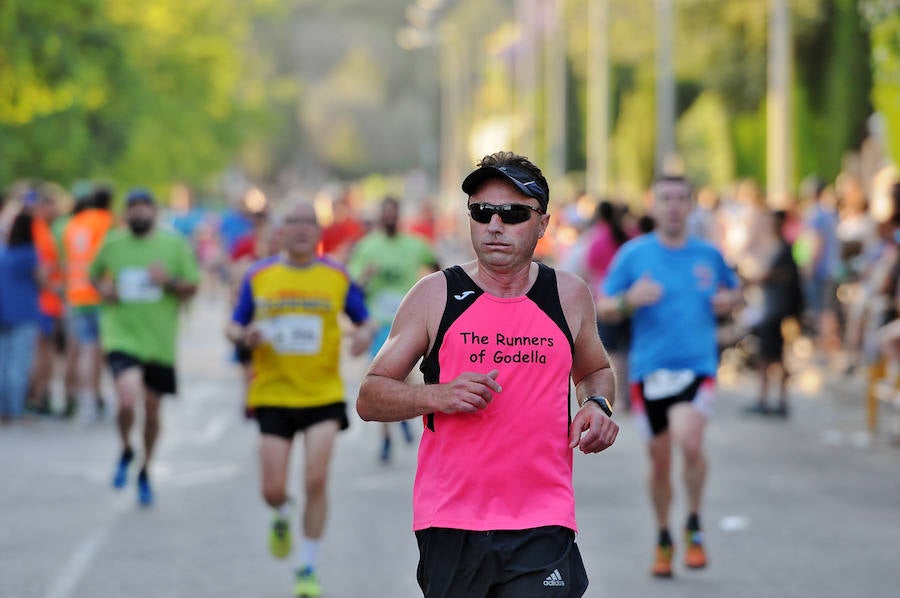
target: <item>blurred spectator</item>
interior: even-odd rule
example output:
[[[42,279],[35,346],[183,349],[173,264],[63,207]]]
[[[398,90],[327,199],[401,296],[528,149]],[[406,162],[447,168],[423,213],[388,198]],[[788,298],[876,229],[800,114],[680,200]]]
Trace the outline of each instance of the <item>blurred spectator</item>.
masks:
[[[708,241],[717,247],[721,248],[724,239],[723,228],[719,219],[719,197],[716,191],[709,187],[701,187],[697,193],[697,202],[688,219],[688,235]]]
[[[419,204],[417,213],[411,220],[407,228],[410,233],[420,236],[433,246],[437,238],[437,224],[433,202],[430,198],[425,198]]]
[[[105,408],[105,402],[101,395],[102,356],[99,341],[99,318],[101,297],[90,281],[89,272],[90,265],[114,224],[114,215],[110,209],[113,197],[111,188],[99,187],[94,192],[89,202],[81,198],[76,200],[75,214],[67,222],[63,231],[62,244],[65,260],[65,274],[67,310],[67,336],[73,352],[70,363],[74,370],[75,386],[67,388],[65,416],[73,416],[79,405],[96,408],[98,415],[102,415]]]
[[[886,374],[891,387],[896,389],[900,378],[900,182],[896,182],[892,187],[891,192],[894,214],[888,224],[889,237],[886,248],[879,263],[880,267],[875,271],[881,275],[873,281],[884,298],[882,312],[873,318],[877,332],[871,335],[873,346],[877,341],[877,346],[883,353],[886,360]]]
[[[177,184],[173,189],[170,199],[170,205],[166,217],[172,228],[188,239],[193,239],[205,216],[204,210],[194,204],[190,188],[182,184]]]
[[[602,295],[602,288],[608,269],[619,249],[629,238],[620,221],[620,211],[611,201],[603,200],[597,205],[594,216],[594,225],[586,232],[590,239],[585,257],[586,279],[596,300]],[[630,332],[630,318],[625,317],[616,322],[604,322],[598,318],[597,324],[599,335],[611,359],[616,373],[617,383],[616,404],[622,405],[626,410],[630,408],[630,398],[628,390],[627,357]]]
[[[356,242],[366,234],[366,228],[356,215],[352,203],[352,192],[348,189],[343,195],[332,202],[332,213],[333,217],[331,223],[322,230],[321,250],[324,255],[331,257],[341,263],[346,263],[352,249]]]
[[[749,281],[760,285],[762,293],[762,303],[759,321],[751,329],[759,341],[757,370],[759,375],[760,387],[757,401],[746,410],[751,413],[762,414],[772,413],[785,417],[789,414],[787,391],[789,374],[784,361],[784,336],[782,330],[784,320],[790,317],[800,318],[802,314],[803,296],[799,270],[792,255],[792,249],[783,236],[783,230],[787,215],[784,210],[768,213],[768,226],[763,228],[762,236],[759,242],[759,251],[764,263],[764,268],[756,280]],[[769,375],[773,366],[779,368],[780,378],[777,407],[771,411],[768,403]]]
[[[868,205],[862,185],[857,177],[848,173],[841,173],[836,182],[836,188],[839,202],[838,221],[836,233],[840,246],[840,259],[839,282],[856,281],[861,273],[861,264],[859,258],[863,253],[866,245],[876,240],[875,229],[875,223],[868,211]]]
[[[389,197],[382,200],[377,228],[362,238],[354,247],[348,263],[348,269],[352,277],[364,290],[367,310],[378,329],[370,346],[370,355],[373,359],[387,339],[396,313],[405,295],[423,274],[440,270],[431,245],[421,237],[400,232],[400,205],[395,198]],[[384,423],[380,459],[384,463],[390,462],[392,445],[389,423]],[[414,438],[408,421],[400,421],[406,443],[412,443]]]
[[[280,250],[280,244],[278,231],[270,222],[268,211],[264,210],[253,214],[254,229],[249,233],[236,242],[230,257],[229,272],[229,279],[231,283],[229,297],[231,310],[237,303],[240,286],[249,268],[259,260],[278,254]],[[241,366],[244,384],[243,401],[242,405],[245,416],[250,417],[251,411],[247,404],[247,392],[253,375],[251,351],[247,347],[240,344],[235,344],[234,358]]]
[[[6,246],[0,254],[0,352],[0,422],[6,423],[23,418],[29,377],[33,361],[40,313],[38,303],[40,271],[38,257],[34,244],[31,208],[25,208],[13,219],[6,241]]]
[[[56,350],[63,326],[64,306],[62,295],[64,283],[63,271],[61,266],[59,248],[51,227],[58,215],[56,203],[53,196],[45,192],[32,192],[34,205],[33,232],[34,242],[42,269],[45,273],[46,282],[39,296],[40,319],[40,328],[30,387],[30,408],[38,414],[47,415],[51,413],[50,384],[53,378],[53,366]]]
[[[805,209],[803,231],[795,245],[795,258],[800,268],[804,283],[804,296],[808,323],[816,333],[821,349],[832,349],[837,331],[837,320],[835,312],[835,294],[834,277],[838,269],[839,255],[839,243],[836,232],[837,218],[834,209],[833,197],[828,188],[817,178],[811,177],[802,183],[801,196],[805,201]]]
[[[237,241],[252,231],[254,225],[250,214],[254,211],[261,211],[265,209],[265,196],[259,189],[253,188],[232,203],[232,206],[223,213],[218,232],[226,255],[230,255]],[[255,207],[251,211],[251,206]]]

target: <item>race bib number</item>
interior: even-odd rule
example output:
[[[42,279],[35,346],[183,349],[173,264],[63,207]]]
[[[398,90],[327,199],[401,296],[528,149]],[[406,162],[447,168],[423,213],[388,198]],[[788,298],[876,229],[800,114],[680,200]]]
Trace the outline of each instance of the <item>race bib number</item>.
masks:
[[[323,321],[321,317],[313,315],[292,314],[275,317],[260,323],[264,336],[277,353],[289,355],[308,355],[320,353],[323,334]]]
[[[150,277],[148,269],[143,268],[131,267],[129,268],[124,268],[118,273],[117,280],[117,293],[120,301],[124,303],[150,303],[155,302],[161,299],[163,295],[163,291],[161,287],[155,284]]]
[[[376,320],[389,322],[392,321],[399,308],[404,296],[402,293],[385,291],[378,294],[375,299],[372,309],[372,315]]]
[[[643,381],[643,392],[645,400],[656,400],[675,396],[683,391],[694,382],[696,376],[694,372],[690,370],[675,370],[661,369],[653,372],[645,377]]]

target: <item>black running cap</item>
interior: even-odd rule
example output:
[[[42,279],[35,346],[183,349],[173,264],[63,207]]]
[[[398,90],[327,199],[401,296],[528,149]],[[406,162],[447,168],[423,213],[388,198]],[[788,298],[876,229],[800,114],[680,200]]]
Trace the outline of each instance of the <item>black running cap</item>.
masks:
[[[549,190],[540,184],[531,173],[524,169],[509,165],[502,166],[482,166],[469,174],[462,183],[462,190],[469,196],[473,195],[485,180],[493,178],[503,178],[511,183],[526,196],[534,198],[539,202],[542,209],[546,212],[549,201]]]

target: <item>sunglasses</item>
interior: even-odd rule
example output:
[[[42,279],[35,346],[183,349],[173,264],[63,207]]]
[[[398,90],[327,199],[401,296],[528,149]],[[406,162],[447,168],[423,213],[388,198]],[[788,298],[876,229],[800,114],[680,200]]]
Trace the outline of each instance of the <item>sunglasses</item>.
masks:
[[[472,203],[467,206],[470,216],[474,221],[482,224],[486,224],[490,222],[494,214],[498,215],[502,223],[507,224],[516,224],[524,222],[530,219],[532,212],[536,212],[544,215],[543,211],[528,205],[522,204],[510,204],[494,205],[486,203]]]

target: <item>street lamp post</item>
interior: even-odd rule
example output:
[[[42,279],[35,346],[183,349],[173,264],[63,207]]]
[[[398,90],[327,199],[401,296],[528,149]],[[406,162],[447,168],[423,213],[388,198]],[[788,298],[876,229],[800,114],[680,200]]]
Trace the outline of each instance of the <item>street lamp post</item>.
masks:
[[[657,38],[656,61],[656,146],[655,165],[657,173],[664,173],[670,159],[675,157],[676,148],[675,135],[676,108],[675,101],[675,80],[673,66],[673,55],[674,51],[673,40],[674,16],[673,0],[656,0],[656,18]]]
[[[567,51],[564,23],[565,0],[545,0],[548,17],[547,38],[545,57],[545,78],[546,100],[545,134],[547,153],[547,173],[551,181],[560,181],[566,174],[566,113]]]
[[[784,207],[792,178],[793,160],[791,138],[792,128],[790,87],[792,59],[791,52],[791,15],[787,0],[770,0],[768,59],[767,132],[767,177],[768,197],[775,207]]]
[[[586,150],[586,191],[597,198],[609,192],[609,83],[608,3],[604,1],[598,2],[588,0],[588,41],[587,104],[586,125],[587,129]]]

